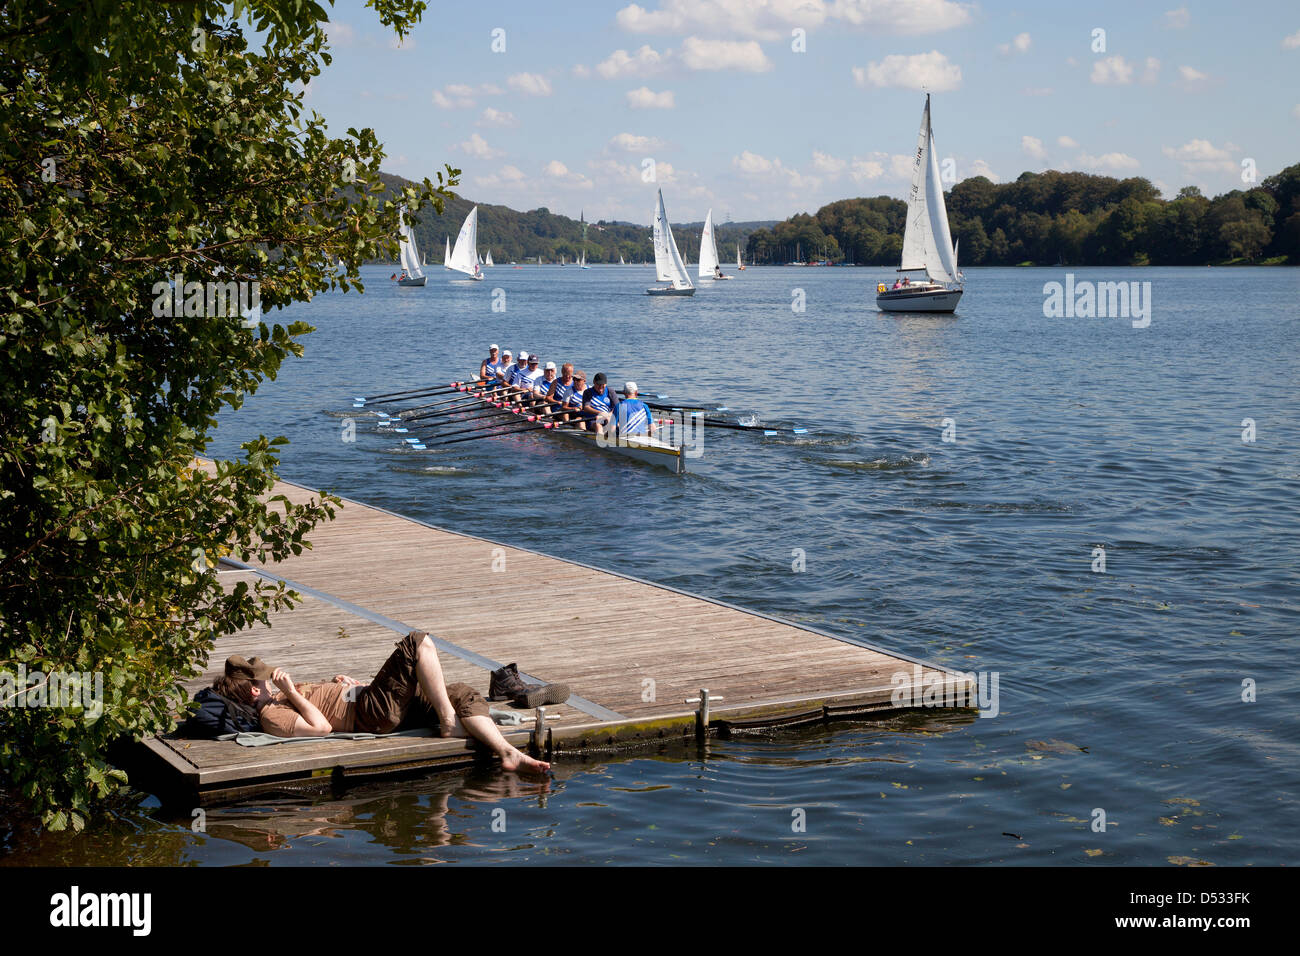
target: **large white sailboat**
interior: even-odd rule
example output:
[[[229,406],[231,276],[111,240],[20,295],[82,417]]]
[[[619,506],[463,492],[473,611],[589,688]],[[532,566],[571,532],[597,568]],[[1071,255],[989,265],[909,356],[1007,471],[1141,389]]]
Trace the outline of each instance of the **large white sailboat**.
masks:
[[[733,277],[721,273],[710,209],[706,216],[701,238],[698,271],[698,279],[729,279]]]
[[[455,244],[445,265],[447,269],[460,272],[475,280],[485,279],[478,262],[476,242],[477,238],[477,205],[471,210],[463,224]]]
[[[424,287],[427,280],[421,268],[421,263],[412,228],[406,218],[404,208],[399,210],[399,257],[403,272],[397,283],[401,286]]]
[[[670,282],[670,286],[647,288],[647,294],[654,295],[692,296],[695,291],[674,239],[667,217],[661,189],[658,191],[658,199],[653,221],[653,239],[657,277],[662,281]]]
[[[951,238],[931,123],[930,97],[927,93],[919,134],[909,195],[900,269],[900,273],[921,272],[926,276],[923,281],[904,280],[907,284],[892,288],[881,282],[877,289],[877,306],[885,311],[953,312],[963,293],[962,276],[957,267],[956,247]]]

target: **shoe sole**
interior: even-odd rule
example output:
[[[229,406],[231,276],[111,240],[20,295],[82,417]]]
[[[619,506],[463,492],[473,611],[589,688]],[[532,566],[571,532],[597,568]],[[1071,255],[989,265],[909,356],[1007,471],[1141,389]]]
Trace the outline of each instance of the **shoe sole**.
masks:
[[[530,709],[542,705],[563,703],[570,697],[570,690],[566,684],[548,684],[535,689],[516,695],[513,701],[516,706]]]

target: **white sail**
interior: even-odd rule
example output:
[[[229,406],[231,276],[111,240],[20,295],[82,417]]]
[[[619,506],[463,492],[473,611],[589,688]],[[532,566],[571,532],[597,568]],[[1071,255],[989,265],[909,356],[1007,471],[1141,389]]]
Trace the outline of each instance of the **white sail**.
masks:
[[[702,233],[701,240],[698,273],[699,278],[713,277],[719,264],[710,209],[707,214]]]
[[[930,114],[930,100],[928,94],[920,128],[909,195],[901,262],[901,270],[923,270],[933,282],[957,282],[956,268],[937,157],[935,153]]]
[[[406,219],[404,209],[399,209],[399,253],[401,265],[409,277],[418,278],[423,275],[420,264],[420,259],[416,245],[413,231]]]
[[[446,237],[446,241],[444,257],[444,265],[446,268],[450,268],[451,252],[451,246],[449,237]]]
[[[620,257],[620,265],[626,265],[624,258],[621,254]]]
[[[477,205],[471,209],[462,226],[448,262],[449,268],[471,276],[476,274],[477,258],[476,247],[477,225]]]
[[[741,250],[740,245],[741,244],[737,243],[737,269],[743,269],[744,267],[741,258]]]
[[[672,278],[670,256],[667,246],[666,235],[668,229],[666,213],[663,202],[662,191],[659,190],[657,205],[653,215],[653,243],[657,278],[661,281],[667,281]]]
[[[669,225],[660,189],[654,225],[656,260],[656,266],[660,279],[671,281],[675,289],[693,288],[688,272],[679,252]]]
[[[487,253],[486,259],[484,264],[489,267],[495,266],[494,265],[490,248]]]

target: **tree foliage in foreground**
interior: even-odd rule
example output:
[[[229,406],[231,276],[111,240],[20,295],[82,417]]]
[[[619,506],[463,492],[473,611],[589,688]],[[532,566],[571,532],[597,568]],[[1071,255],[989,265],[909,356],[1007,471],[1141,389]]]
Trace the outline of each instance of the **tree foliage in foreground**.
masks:
[[[1278,257],[1300,265],[1300,167],[1297,163],[1248,190],[1234,190],[1210,200],[1195,187],[1186,187],[1172,200],[1164,201],[1150,181],[1142,178],[1118,179],[1078,172],[1023,173],[1015,182],[995,184],[982,176],[957,183],[946,196],[951,232],[959,247],[959,265],[1190,265]],[[898,265],[907,205],[901,200],[883,197],[840,200],[819,209],[815,215],[800,214],[750,237],[747,254],[765,263],[784,263],[798,256],[869,265]]]
[[[380,199],[381,148],[368,128],[332,140],[318,115],[303,115],[302,88],[328,64],[322,8],[305,0],[59,2],[11,0],[0,7],[0,342],[0,674],[0,759],[0,786],[52,828],[79,827],[123,779],[102,757],[108,743],[169,730],[185,699],[177,681],[196,675],[216,638],[261,621],[294,599],[280,587],[238,585],[226,593],[212,570],[221,556],[276,561],[310,546],[305,535],[339,503],[327,494],[302,504],[264,497],[272,488],[280,438],[248,442],[242,460],[218,462],[210,472],[196,466],[223,408],[236,408],[290,356],[301,355],[306,323],[275,321],[281,309],[335,286],[360,288],[356,267],[365,259],[394,254],[398,197],[414,209],[440,206],[455,173]],[[266,320],[250,329],[236,307],[220,314],[184,287],[184,316],[157,315],[158,288],[178,273],[184,282],[258,282]],[[18,671],[86,673],[102,678],[103,708],[28,706],[48,699],[49,681],[11,692]],[[423,2],[370,0],[380,20],[402,36],[423,14]]]

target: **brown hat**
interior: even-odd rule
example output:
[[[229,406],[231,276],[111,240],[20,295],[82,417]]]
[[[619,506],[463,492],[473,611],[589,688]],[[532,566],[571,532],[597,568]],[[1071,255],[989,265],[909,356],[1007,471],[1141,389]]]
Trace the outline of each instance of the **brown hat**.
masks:
[[[253,680],[262,680],[270,678],[274,668],[262,661],[260,657],[255,657],[246,660],[243,656],[234,655],[227,658],[225,665],[225,676],[230,677],[241,676]]]

